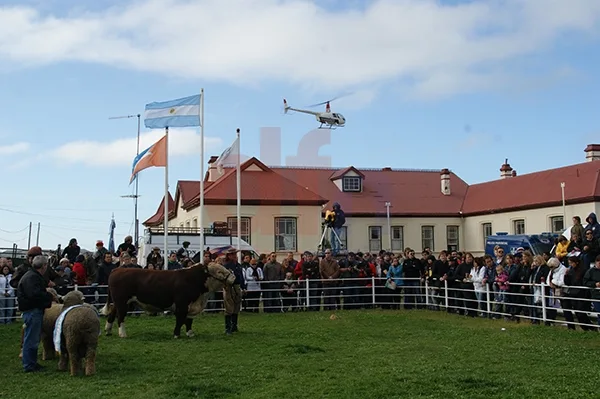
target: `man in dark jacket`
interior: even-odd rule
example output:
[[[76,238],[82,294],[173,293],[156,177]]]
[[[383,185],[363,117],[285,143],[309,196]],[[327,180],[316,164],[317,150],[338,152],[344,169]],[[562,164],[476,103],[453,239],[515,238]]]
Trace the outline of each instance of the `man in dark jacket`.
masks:
[[[587,230],[591,230],[595,239],[600,239],[600,223],[598,222],[596,214],[593,212],[589,214],[589,215],[586,219],[587,224],[584,230],[587,231]]]
[[[37,361],[37,354],[41,336],[41,332],[44,310],[52,305],[52,295],[46,291],[47,283],[43,276],[48,265],[48,258],[42,255],[34,257],[32,264],[32,268],[25,273],[18,285],[17,291],[18,303],[25,325],[25,330],[23,348],[23,356],[22,361],[25,372],[34,372],[41,371],[42,367]]]
[[[600,255],[598,255],[595,260],[594,267],[588,269],[585,274],[583,280],[583,284],[591,289],[591,299],[593,300],[592,305],[595,312],[598,313],[598,324],[600,327]]]
[[[62,254],[63,259],[65,257],[69,260],[71,264],[75,263],[77,257],[80,253],[80,248],[76,239],[72,238],[69,242],[69,244],[64,250]]]
[[[345,214],[341,207],[337,202],[333,204],[333,211],[335,215],[332,228],[331,236],[330,238],[331,248],[334,255],[338,255],[340,248],[340,235],[343,227],[345,223]]]
[[[238,316],[241,309],[241,305],[243,292],[247,289],[242,267],[237,261],[237,250],[234,249],[227,252],[224,267],[230,270],[235,276],[235,280],[233,286],[229,287],[225,287],[224,292],[225,317],[226,333],[228,335],[238,331]]]
[[[403,267],[405,289],[405,309],[412,309],[415,307],[415,303],[419,302],[419,292],[420,280],[423,275],[423,270],[422,265],[419,259],[415,258],[415,254],[414,250],[410,249],[407,252],[407,257],[404,262]]]
[[[302,280],[310,280],[306,283],[309,285],[309,297],[307,303],[307,308],[311,311],[317,311],[320,309],[321,295],[321,287],[320,276],[319,261],[314,259],[314,254],[308,251],[304,252],[304,259],[302,263]]]

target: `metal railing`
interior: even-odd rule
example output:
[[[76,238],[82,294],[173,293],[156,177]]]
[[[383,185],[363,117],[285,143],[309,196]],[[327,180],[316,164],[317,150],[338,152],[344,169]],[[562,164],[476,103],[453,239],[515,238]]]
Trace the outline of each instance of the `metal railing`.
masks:
[[[247,290],[243,300],[243,311],[258,313],[279,313],[293,311],[347,310],[380,308],[385,309],[422,309],[434,311],[445,311],[467,316],[509,320],[518,322],[527,320],[535,324],[559,324],[573,329],[577,326],[587,330],[600,328],[600,300],[589,299],[591,288],[561,286],[562,295],[556,296],[556,290],[545,284],[512,284],[512,288],[517,285],[519,293],[513,288],[506,291],[495,290],[486,284],[480,292],[469,288],[459,288],[462,282],[434,279],[428,280],[405,278],[393,279],[399,283],[394,290],[389,287],[387,278],[370,277],[321,280],[261,281],[255,290]],[[58,287],[57,292],[62,295],[71,290],[79,290],[84,294],[86,301],[100,309],[106,304],[107,286],[80,286]],[[16,300],[12,298],[0,298],[0,325],[7,317],[12,321],[19,317]],[[209,299],[204,312],[209,313],[223,311],[222,292],[209,293]],[[145,313],[132,304],[129,313],[136,314]],[[592,323],[592,318],[597,318],[597,324]],[[568,292],[578,292],[576,297]],[[287,287],[293,284],[291,289],[284,288],[284,283]]]

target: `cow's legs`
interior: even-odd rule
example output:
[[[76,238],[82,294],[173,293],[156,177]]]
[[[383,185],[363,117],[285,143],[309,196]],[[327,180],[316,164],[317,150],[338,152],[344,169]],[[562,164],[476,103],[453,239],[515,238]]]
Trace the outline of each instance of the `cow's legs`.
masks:
[[[187,331],[186,334],[188,337],[193,337],[194,335],[192,328],[193,319],[191,318],[186,318],[185,322],[186,330]]]
[[[117,316],[119,331],[119,337],[124,338],[128,337],[127,336],[125,328],[124,320],[127,313],[128,307],[127,302],[121,302],[117,307]]]
[[[174,331],[174,338],[179,338],[180,336],[182,326],[186,323],[188,309],[188,305],[186,304],[182,305],[180,304],[176,304],[175,309],[176,323]]]
[[[115,322],[116,314],[116,307],[113,303],[113,306],[108,315],[107,318],[105,325],[105,332],[106,336],[108,336],[112,335],[112,331],[114,320]]]

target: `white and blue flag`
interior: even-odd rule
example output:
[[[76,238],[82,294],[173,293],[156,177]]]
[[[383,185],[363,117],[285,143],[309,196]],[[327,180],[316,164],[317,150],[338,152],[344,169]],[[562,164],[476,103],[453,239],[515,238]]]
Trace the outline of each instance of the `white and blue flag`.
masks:
[[[156,102],[150,103],[145,106],[144,122],[146,128],[154,129],[172,127],[194,127],[201,126],[200,113],[200,106],[201,94],[191,96],[174,100],[162,102]]]

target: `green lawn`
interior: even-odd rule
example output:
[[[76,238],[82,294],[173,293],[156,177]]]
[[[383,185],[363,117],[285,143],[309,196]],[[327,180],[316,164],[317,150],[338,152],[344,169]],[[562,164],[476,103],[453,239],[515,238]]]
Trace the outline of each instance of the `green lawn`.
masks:
[[[336,312],[338,318],[331,320],[331,312],[246,315],[240,315],[240,332],[231,337],[224,336],[223,315],[204,315],[195,320],[195,338],[172,339],[173,317],[128,317],[127,322],[128,338],[101,336],[97,362],[97,375],[93,377],[75,377],[56,371],[56,361],[40,362],[49,368],[44,373],[24,374],[18,357],[20,325],[0,326],[1,398],[283,398],[523,398],[569,398],[592,397],[598,392],[600,337],[598,333],[573,332],[561,327],[548,327],[466,318],[439,312],[370,310]]]

